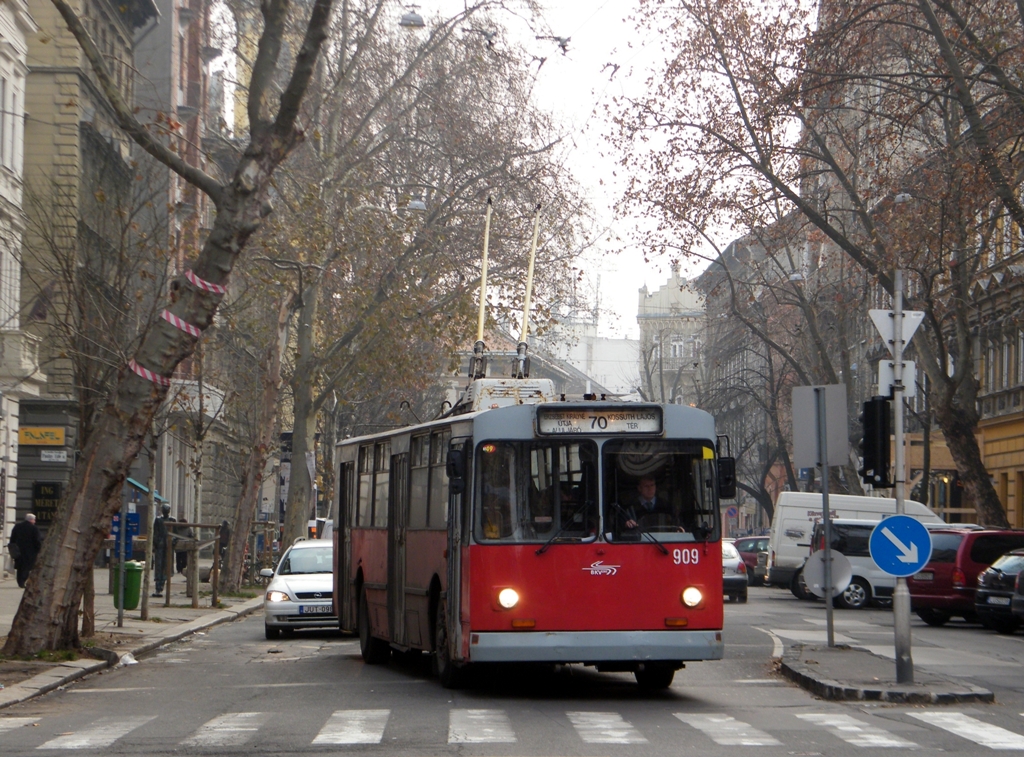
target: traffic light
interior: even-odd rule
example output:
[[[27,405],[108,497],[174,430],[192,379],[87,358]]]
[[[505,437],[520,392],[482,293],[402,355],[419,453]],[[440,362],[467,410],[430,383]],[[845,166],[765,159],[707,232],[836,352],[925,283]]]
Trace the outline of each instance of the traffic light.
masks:
[[[890,460],[890,413],[889,398],[882,396],[876,396],[863,403],[862,423],[863,427],[863,466],[859,472],[864,483],[870,484],[877,488],[888,488],[893,486],[890,476],[889,466]]]

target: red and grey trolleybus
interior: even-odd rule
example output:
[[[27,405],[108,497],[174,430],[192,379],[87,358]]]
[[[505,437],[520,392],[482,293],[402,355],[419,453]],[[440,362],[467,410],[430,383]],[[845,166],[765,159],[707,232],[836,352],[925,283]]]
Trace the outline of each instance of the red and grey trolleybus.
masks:
[[[587,664],[603,671],[632,671],[642,687],[665,688],[686,661],[721,659],[723,612],[719,496],[734,496],[733,460],[719,457],[714,421],[708,413],[688,406],[556,400],[549,380],[479,379],[470,386],[465,405],[437,420],[389,432],[344,440],[338,449],[340,463],[335,538],[335,600],[342,630],[358,631],[362,655],[368,664],[387,661],[392,649],[429,651],[442,684],[455,687],[473,663],[534,662]],[[642,488],[655,496],[640,504]]]

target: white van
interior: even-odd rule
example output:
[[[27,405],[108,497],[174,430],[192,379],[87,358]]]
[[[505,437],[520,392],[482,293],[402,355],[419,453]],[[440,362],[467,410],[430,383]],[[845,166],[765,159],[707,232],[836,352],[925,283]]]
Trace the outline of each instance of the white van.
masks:
[[[784,492],[778,496],[770,531],[766,583],[791,589],[796,596],[803,597],[798,574],[810,552],[811,537],[814,525],[822,519],[822,493]],[[835,494],[829,494],[830,518],[878,521],[895,513],[895,499]],[[942,524],[943,520],[923,504],[912,500],[905,500],[905,513],[925,524]]]

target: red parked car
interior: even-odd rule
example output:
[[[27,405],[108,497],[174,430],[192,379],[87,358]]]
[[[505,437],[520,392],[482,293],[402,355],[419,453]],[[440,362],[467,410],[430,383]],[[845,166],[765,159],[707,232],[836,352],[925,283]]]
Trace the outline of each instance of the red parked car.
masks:
[[[745,537],[736,539],[734,545],[740,554],[747,569],[748,583],[752,585],[763,583],[763,579],[759,579],[755,577],[755,569],[757,566],[757,559],[758,553],[767,551],[769,542],[769,536],[757,536],[755,537]]]
[[[1024,548],[1024,531],[996,530],[963,530],[951,528],[947,529],[930,529],[933,545],[931,560],[921,571],[908,579],[908,587],[911,594],[912,608],[925,623],[935,626],[944,625],[951,617],[958,616],[970,620],[976,619],[975,594],[979,575],[1002,555],[1015,549]]]

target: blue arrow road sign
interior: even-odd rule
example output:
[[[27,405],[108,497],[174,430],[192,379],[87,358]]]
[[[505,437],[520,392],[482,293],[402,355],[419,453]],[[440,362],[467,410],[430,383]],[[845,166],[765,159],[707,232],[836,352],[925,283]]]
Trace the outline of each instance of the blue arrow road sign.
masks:
[[[932,542],[930,534],[923,524],[910,516],[896,515],[884,519],[873,530],[869,540],[870,555],[881,571],[897,577],[906,577],[915,574],[928,563],[932,550]]]

